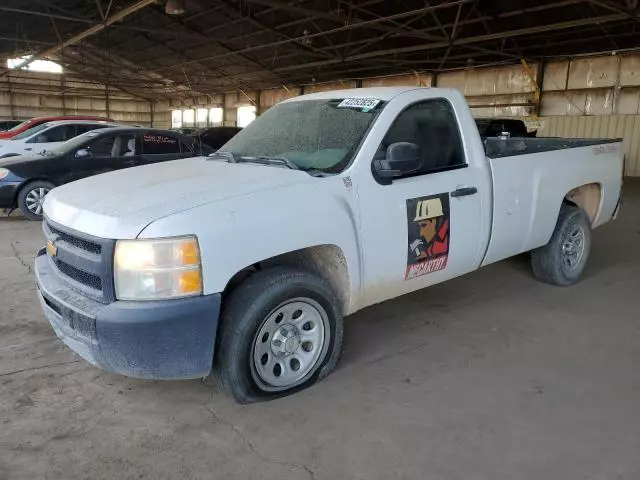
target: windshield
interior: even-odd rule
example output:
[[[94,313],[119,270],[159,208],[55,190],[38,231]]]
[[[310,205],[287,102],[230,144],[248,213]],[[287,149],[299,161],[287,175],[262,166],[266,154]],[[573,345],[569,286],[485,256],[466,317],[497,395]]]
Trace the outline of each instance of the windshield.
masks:
[[[51,126],[47,123],[44,123],[31,128],[30,128],[19,134],[11,138],[13,139],[10,140],[18,140],[25,139],[30,137],[34,134],[39,132]]]
[[[283,157],[295,164],[300,170],[317,170],[329,173],[338,173],[346,168],[372,122],[382,106],[382,102],[374,99],[338,99],[334,100],[312,100],[282,103],[271,108],[241,131],[221,148],[222,151],[231,152],[234,157]]]
[[[14,132],[22,128],[27,125],[31,124],[34,121],[30,119],[31,120],[27,120],[21,123],[20,123],[7,131],[10,132]]]

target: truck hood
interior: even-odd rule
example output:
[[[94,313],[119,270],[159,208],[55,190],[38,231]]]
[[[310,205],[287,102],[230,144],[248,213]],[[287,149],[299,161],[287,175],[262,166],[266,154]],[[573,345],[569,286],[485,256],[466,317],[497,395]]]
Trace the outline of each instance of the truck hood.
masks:
[[[158,219],[199,206],[259,191],[312,180],[310,176],[303,172],[280,167],[251,164],[232,164],[200,157],[160,163],[98,175],[56,188],[47,195],[43,211],[47,218],[63,226],[98,237],[118,239],[134,238],[148,225]]]

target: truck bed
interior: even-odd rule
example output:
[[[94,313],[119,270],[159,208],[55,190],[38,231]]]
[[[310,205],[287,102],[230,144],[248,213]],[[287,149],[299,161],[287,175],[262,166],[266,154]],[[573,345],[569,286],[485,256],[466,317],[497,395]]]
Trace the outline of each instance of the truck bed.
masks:
[[[483,143],[486,155],[490,158],[498,158],[546,152],[574,148],[622,142],[622,139],[573,139],[546,137],[538,138],[517,138],[501,139],[497,137],[490,137],[485,139]]]
[[[574,189],[586,185],[593,185],[599,198],[595,199],[597,207],[589,216],[594,228],[610,220],[615,210],[620,194],[623,164],[622,143],[618,140],[598,140],[550,138],[505,139],[486,139],[485,145],[491,172],[494,196],[491,241],[483,265],[540,247],[548,241],[555,227],[560,207],[565,196]],[[517,155],[517,162],[511,159]]]

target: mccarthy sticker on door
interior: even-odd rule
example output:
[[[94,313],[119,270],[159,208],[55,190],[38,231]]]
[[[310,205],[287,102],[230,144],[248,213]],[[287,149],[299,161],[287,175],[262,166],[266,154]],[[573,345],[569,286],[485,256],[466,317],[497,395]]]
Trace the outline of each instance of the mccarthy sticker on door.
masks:
[[[407,265],[405,272],[405,280],[409,280],[426,274],[445,269],[447,264],[450,240],[450,222],[449,193],[435,195],[406,200],[408,241]]]

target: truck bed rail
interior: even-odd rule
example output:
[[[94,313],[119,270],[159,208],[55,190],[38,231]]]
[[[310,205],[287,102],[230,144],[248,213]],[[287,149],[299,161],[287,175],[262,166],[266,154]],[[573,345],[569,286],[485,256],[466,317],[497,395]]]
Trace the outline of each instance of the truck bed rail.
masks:
[[[603,145],[620,142],[623,139],[573,139],[545,137],[539,138],[512,138],[504,139],[497,137],[491,137],[485,139],[483,143],[486,155],[490,158],[497,158],[530,154],[573,148],[598,145]]]

